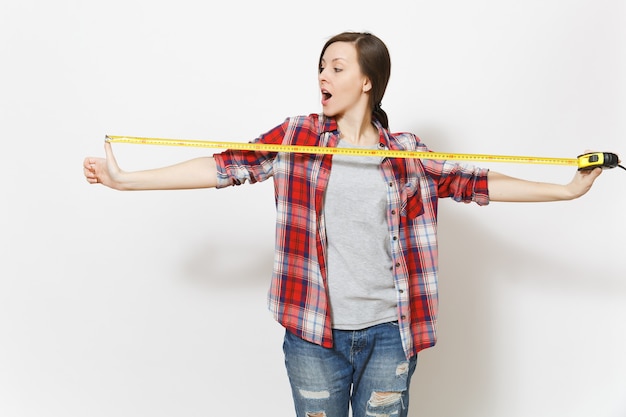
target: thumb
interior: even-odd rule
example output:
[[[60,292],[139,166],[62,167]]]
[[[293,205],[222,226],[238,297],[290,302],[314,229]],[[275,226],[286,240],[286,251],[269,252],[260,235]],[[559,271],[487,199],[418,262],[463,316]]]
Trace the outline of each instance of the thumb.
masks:
[[[110,172],[114,172],[120,169],[119,168],[119,167],[116,160],[115,156],[114,156],[111,143],[109,141],[105,141],[104,147],[105,149],[105,153],[108,167]]]

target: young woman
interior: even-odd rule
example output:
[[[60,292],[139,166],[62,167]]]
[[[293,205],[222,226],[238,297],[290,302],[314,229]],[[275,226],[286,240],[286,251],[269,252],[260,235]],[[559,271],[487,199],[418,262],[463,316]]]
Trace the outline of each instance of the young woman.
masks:
[[[126,173],[117,166],[110,144],[105,142],[105,158],[88,157],[83,161],[86,180],[120,190],[177,189],[232,186],[274,178],[277,211],[275,258],[268,304],[274,316],[285,328],[284,355],[298,417],[347,416],[351,405],[355,417],[370,415],[407,415],[409,386],[419,351],[434,345],[437,308],[437,262],[436,209],[439,197],[485,205],[492,201],[550,201],[575,199],[588,191],[602,170],[577,171],[572,181],[565,185],[525,181],[480,168],[443,161],[242,151],[228,151],[153,170]],[[387,116],[380,105],[390,74],[390,58],[385,44],[373,34],[348,32],[332,37],[323,47],[319,61],[319,84],[323,114],[292,117],[255,140],[264,143],[375,149],[428,150],[413,133],[389,133]]]

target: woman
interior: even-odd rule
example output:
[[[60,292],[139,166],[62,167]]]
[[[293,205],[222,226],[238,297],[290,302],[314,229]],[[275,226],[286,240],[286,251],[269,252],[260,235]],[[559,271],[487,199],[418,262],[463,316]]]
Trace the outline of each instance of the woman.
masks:
[[[347,416],[351,405],[355,417],[370,415],[407,415],[409,385],[419,351],[434,345],[437,308],[437,262],[436,215],[438,198],[449,197],[457,201],[484,205],[492,201],[550,201],[575,199],[588,191],[602,170],[577,172],[570,184],[562,185],[525,181],[480,168],[443,161],[242,151],[229,151],[153,170],[126,173],[118,167],[109,143],[105,143],[106,158],[87,157],[84,162],[86,181],[121,190],[178,189],[231,186],[274,178],[276,201],[276,251],[268,305],[276,318],[285,328],[284,353],[297,416]],[[428,151],[424,144],[412,133],[389,133],[387,116],[380,105],[390,74],[390,58],[385,44],[372,34],[346,32],[329,39],[322,50],[319,61],[319,83],[323,113],[289,118],[256,140],[263,143]]]

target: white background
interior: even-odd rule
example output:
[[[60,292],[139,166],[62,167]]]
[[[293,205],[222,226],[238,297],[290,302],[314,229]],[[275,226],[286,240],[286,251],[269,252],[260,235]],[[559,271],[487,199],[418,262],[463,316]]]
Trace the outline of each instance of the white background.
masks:
[[[291,395],[282,361],[282,330],[265,308],[272,259],[274,204],[271,182],[236,189],[124,193],[86,184],[81,173],[83,157],[102,154],[104,134],[247,141],[282,122],[286,116],[320,112],[316,73],[318,54],[327,37],[345,30],[373,31],[387,43],[392,56],[392,76],[384,102],[393,131],[415,131],[434,151],[572,157],[588,149],[626,153],[626,3],[614,0],[459,0],[399,2],[365,1],[137,1],[3,0],[0,6],[0,212],[0,416],[139,416],[292,415]],[[606,170],[588,195],[573,202],[538,204],[493,204],[485,208],[442,201],[440,213],[441,306],[439,344],[421,354],[411,390],[411,417],[623,417],[626,413],[626,258],[623,244],[626,171]],[[129,170],[159,166],[208,153],[204,150],[115,144],[119,164]],[[501,164],[490,168],[529,179],[568,183],[575,169],[566,167]]]

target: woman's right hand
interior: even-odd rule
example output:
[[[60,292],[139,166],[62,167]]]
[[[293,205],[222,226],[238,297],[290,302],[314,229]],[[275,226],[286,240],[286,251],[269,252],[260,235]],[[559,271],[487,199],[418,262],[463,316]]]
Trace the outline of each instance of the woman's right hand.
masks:
[[[110,142],[106,141],[104,145],[105,151],[105,158],[95,157],[88,157],[84,159],[83,168],[86,180],[91,184],[101,184],[114,189],[120,189],[122,171],[119,167],[115,159]]]
[[[105,142],[105,158],[95,157],[88,157],[84,159],[83,168],[86,180],[91,184],[101,184],[117,190],[169,190],[180,189],[211,188],[217,186],[217,170],[215,160],[211,157],[201,157],[192,159],[176,164],[164,167],[139,171],[124,171],[120,169],[113,154],[111,142]]]

